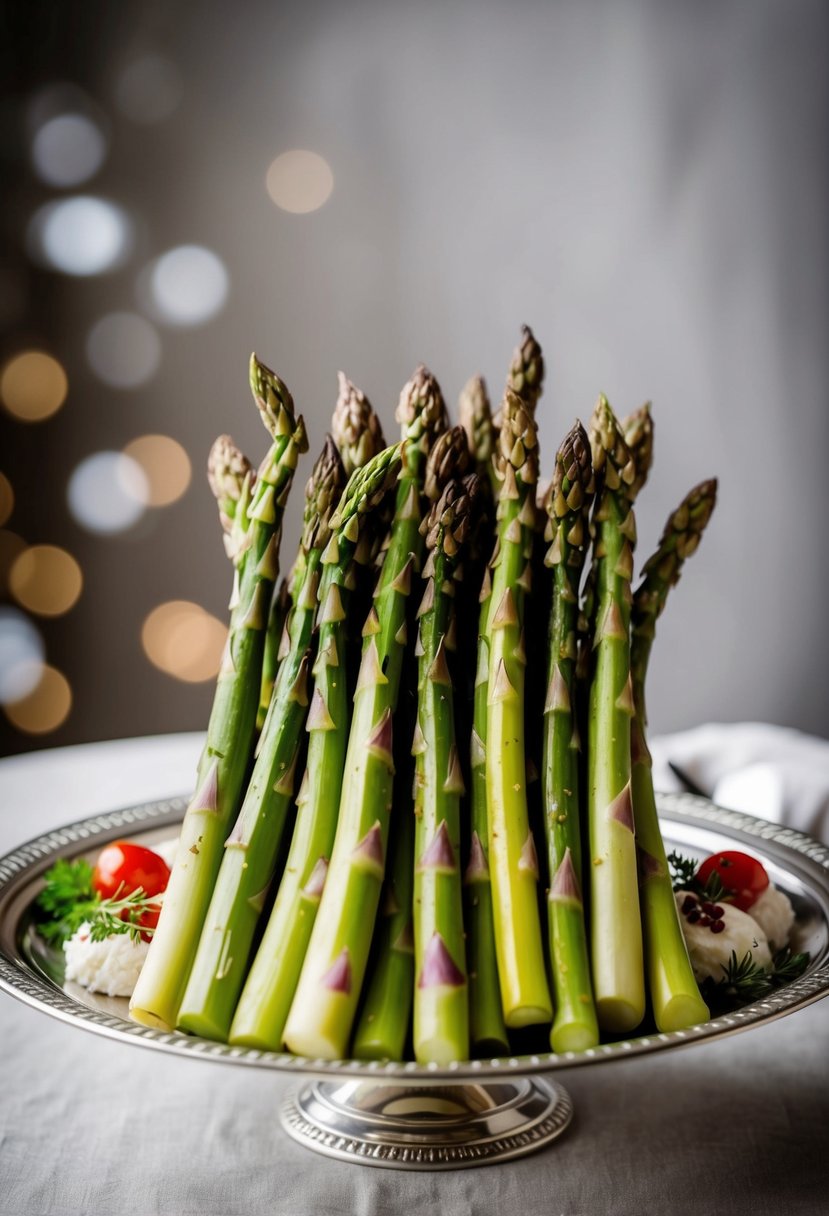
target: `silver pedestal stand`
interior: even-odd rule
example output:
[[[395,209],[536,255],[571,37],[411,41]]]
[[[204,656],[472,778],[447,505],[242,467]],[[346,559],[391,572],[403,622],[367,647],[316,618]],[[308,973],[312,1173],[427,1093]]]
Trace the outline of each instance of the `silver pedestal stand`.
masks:
[[[281,1124],[288,1134],[304,1146],[338,1159],[380,1167],[425,1170],[455,1169],[495,1163],[530,1153],[560,1136],[572,1119],[573,1109],[569,1095],[558,1083],[537,1077],[518,1077],[481,1084],[438,1082],[414,1085],[383,1081],[349,1080],[317,1080],[288,1095],[281,1108]]]

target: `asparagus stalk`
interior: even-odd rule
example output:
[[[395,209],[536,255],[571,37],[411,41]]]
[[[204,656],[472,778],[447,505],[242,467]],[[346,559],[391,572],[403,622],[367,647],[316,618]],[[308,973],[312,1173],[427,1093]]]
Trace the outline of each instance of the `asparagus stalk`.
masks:
[[[307,447],[304,423],[295,419],[291,395],[277,376],[253,356],[251,360],[252,393],[274,442],[259,471],[248,509],[240,509],[247,495],[243,493],[235,512],[229,541],[237,564],[228,641],[219,677],[205,745],[198,769],[196,791],[188,808],[160,919],[131,1001],[131,1017],[146,1025],[173,1028],[222,857],[225,836],[239,809],[254,734],[268,606],[277,572],[277,549],[281,519],[300,453]]]
[[[472,731],[470,738],[470,843],[468,861],[464,876],[464,913],[467,930],[467,966],[469,994],[470,1039],[474,1053],[496,1055],[509,1050],[503,1015],[495,945],[491,882],[488,858],[489,844],[486,771],[487,709],[489,682],[489,619],[492,596],[492,573],[487,569],[481,586],[476,675],[474,690]]]
[[[365,465],[385,447],[381,423],[365,394],[348,379],[343,372],[338,372],[339,393],[332,418],[331,432],[340,454],[348,477],[357,469]]]
[[[470,493],[477,493],[477,477],[469,487],[456,479],[449,483],[427,518],[426,542],[429,555],[424,573],[428,579],[419,612],[418,711],[413,750],[416,759],[415,798],[414,942],[416,979],[413,1038],[416,1060],[444,1064],[469,1057],[469,1024],[460,866],[460,799],[465,790],[456,738],[452,683],[446,656],[446,640],[453,610],[454,578],[470,528]]]
[[[595,489],[588,436],[577,421],[558,450],[551,492],[546,496],[548,553],[545,562],[555,571],[548,648],[548,682],[544,713],[542,787],[550,882],[548,897],[549,951],[553,981],[555,1013],[550,1043],[556,1052],[583,1050],[599,1043],[598,1025],[592,991],[582,891],[579,796],[579,741],[575,719],[575,667],[579,585],[589,537],[588,520]]]
[[[391,825],[389,849],[390,861],[381,916],[378,922],[364,1000],[354,1037],[354,1054],[359,1058],[401,1059],[410,1019],[414,974],[412,913],[415,857],[415,819],[419,804],[413,805],[411,756],[407,756],[402,763],[398,761],[394,785],[395,816]],[[465,431],[458,426],[444,432],[435,440],[427,461],[425,477],[425,495],[432,503],[436,502],[451,478],[466,471],[470,457]],[[405,704],[398,709],[396,724],[404,726],[404,739],[411,739],[417,716],[416,703],[411,714]],[[426,520],[419,530],[425,535]]]
[[[366,524],[371,528],[378,505],[396,480],[400,467],[400,446],[383,451],[353,473],[331,525],[332,535],[323,552],[317,621],[319,634],[313,696],[306,725],[309,737],[305,774],[297,800],[297,819],[286,866],[265,932],[243,989],[230,1030],[230,1043],[279,1051],[284,1029],[320,901],[334,838],[348,734],[349,703],[345,664],[349,625],[348,571]]]
[[[481,485],[489,485],[493,496],[497,493],[497,483],[494,472],[493,461],[496,439],[496,432],[486,385],[482,376],[476,375],[470,379],[464,387],[459,397],[458,412],[459,420],[466,433],[468,444]]]
[[[635,502],[649,475],[653,460],[653,441],[654,431],[650,402],[646,402],[644,405],[624,418],[621,424],[623,436],[634,465],[635,476],[630,488],[630,500]]]
[[[345,484],[345,473],[333,440],[328,436],[306,487],[304,525],[301,544],[303,577],[287,627],[289,647],[280,669],[258,746],[255,765],[236,824],[225,842],[225,850],[178,1018],[179,1028],[205,1037],[225,1041],[247,970],[252,942],[273,877],[288,812],[294,793],[294,783],[309,700],[308,681],[322,552],[330,538],[329,520]]]
[[[390,540],[366,626],[340,801],[339,820],[326,883],[284,1037],[288,1048],[297,1054],[336,1059],[345,1053],[364,977],[385,867],[393,777],[393,716],[396,708],[407,641],[406,606],[422,552],[420,499],[425,461],[437,435],[446,428],[446,408],[436,381],[422,366],[403,390],[397,412],[405,445]]]
[[[279,664],[284,629],[287,623],[291,601],[289,582],[283,578],[273,598],[270,608],[266,632],[260,686],[260,696],[256,724],[257,733],[261,731],[264,724],[271,698]]]
[[[644,1015],[645,997],[631,790],[630,727],[634,710],[630,670],[630,586],[635,525],[630,490],[637,475],[618,423],[605,397],[600,397],[591,419],[590,438],[598,484],[596,502],[596,628],[593,672],[589,696],[588,809],[591,867],[591,936],[593,980],[599,1025],[610,1033],[634,1030]]]
[[[524,697],[526,654],[523,630],[526,595],[531,576],[531,559],[535,518],[534,490],[537,479],[537,430],[528,406],[508,387],[503,401],[503,419],[499,437],[498,551],[493,564],[492,603],[488,624],[489,652],[486,760],[487,806],[496,949],[504,1017],[508,1028],[552,1020],[552,1007],[545,969],[537,895],[538,859],[528,817],[524,722]]]
[[[694,977],[677,911],[655,804],[651,759],[646,740],[645,681],[657,620],[663,610],[671,587],[678,581],[684,560],[695,551],[715,505],[717,484],[714,479],[695,486],[669,518],[656,551],[644,566],[642,579],[633,599],[631,658],[635,715],[633,719],[631,744],[633,809],[639,859],[640,887],[649,991],[656,1025],[664,1033],[706,1021],[709,1014]]]

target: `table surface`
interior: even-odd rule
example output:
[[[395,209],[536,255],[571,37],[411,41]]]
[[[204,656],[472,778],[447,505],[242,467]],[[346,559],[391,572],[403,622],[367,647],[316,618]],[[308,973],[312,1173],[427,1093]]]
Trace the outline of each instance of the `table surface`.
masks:
[[[829,1107],[829,1006],[820,1003],[780,1021],[720,1042],[562,1075],[575,1103],[576,1119],[561,1141],[520,1161],[450,1173],[406,1173],[342,1164],[302,1149],[281,1132],[276,1115],[283,1093],[297,1079],[143,1051],[62,1024],[0,994],[0,1041],[3,1051],[0,1097],[0,1213],[10,1216],[203,1216],[265,1213],[315,1216],[437,1213],[458,1216],[519,1210],[522,1216],[590,1216],[656,1213],[683,1216],[826,1212]],[[189,791],[202,736],[186,735],[91,744],[0,761],[0,853],[54,826],[105,810]]]

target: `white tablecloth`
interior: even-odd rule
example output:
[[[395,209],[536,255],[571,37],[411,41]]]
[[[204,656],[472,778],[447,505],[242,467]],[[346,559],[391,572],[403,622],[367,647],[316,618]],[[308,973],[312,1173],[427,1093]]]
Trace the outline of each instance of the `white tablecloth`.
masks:
[[[568,1073],[562,1077],[575,1102],[576,1119],[566,1135],[547,1149],[512,1164],[440,1174],[405,1173],[341,1164],[304,1150],[280,1132],[276,1111],[289,1080],[275,1074],[159,1055],[85,1034],[0,995],[0,1212],[5,1216],[256,1216],[260,1213],[311,1216],[438,1213],[454,1216],[514,1211],[523,1216],[590,1216],[657,1213],[671,1216],[816,1214],[827,1210],[827,1128],[829,1124],[829,1009],[823,1003],[744,1035],[693,1049]],[[119,806],[189,790],[201,740],[198,734],[97,744],[0,761],[0,852],[61,823]]]

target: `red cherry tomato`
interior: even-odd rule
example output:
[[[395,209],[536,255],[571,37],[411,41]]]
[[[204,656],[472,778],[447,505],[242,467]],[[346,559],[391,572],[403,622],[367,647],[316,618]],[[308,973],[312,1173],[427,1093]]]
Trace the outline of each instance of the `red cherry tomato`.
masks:
[[[749,855],[739,851],[722,851],[711,856],[700,865],[696,877],[704,886],[715,872],[718,876],[724,889],[722,899],[747,912],[769,885],[769,877],[761,863]]]
[[[92,885],[103,899],[124,898],[140,887],[146,895],[153,896],[165,890],[170,876],[170,870],[162,858],[151,850],[142,846],[123,841],[117,841],[105,847],[99,855],[92,877]]]

